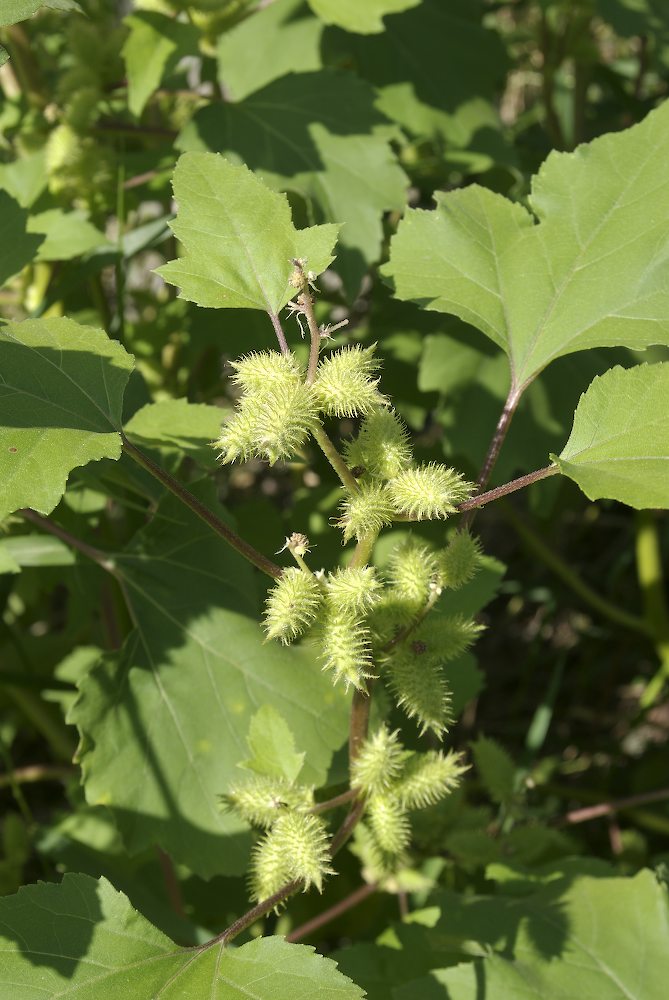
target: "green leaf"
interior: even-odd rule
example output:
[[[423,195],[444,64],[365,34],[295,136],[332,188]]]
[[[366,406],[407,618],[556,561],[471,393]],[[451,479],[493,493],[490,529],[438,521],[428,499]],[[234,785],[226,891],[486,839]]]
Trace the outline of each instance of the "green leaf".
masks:
[[[199,33],[194,25],[181,22],[158,12],[141,10],[125,19],[124,23],[130,31],[122,49],[128,80],[128,107],[133,115],[140,117],[147,102],[162,80],[172,72],[181,58],[190,54],[197,55]]]
[[[591,997],[600,1000],[664,1000],[669,969],[669,929],[667,892],[646,869],[633,878],[578,878],[572,883],[562,880],[521,901],[495,901],[490,908],[489,939],[496,937],[495,946],[501,950],[469,963],[435,971],[430,976],[409,983],[394,992],[395,1000],[413,1000],[414,996],[474,1000],[481,996],[481,982],[485,982],[486,996],[524,1000],[569,1000],[573,997]],[[438,930],[447,933],[448,917]]]
[[[129,439],[140,447],[157,448],[189,454],[203,464],[212,465],[217,457],[212,444],[220,435],[221,425],[227,413],[224,408],[207,404],[190,403],[183,398],[147,404],[135,413],[124,429]]]
[[[0,67],[4,65],[8,61],[10,57],[7,51],[4,46],[0,45]]]
[[[314,11],[325,23],[336,25],[349,31],[366,34],[384,31],[383,19],[386,15],[406,10],[419,4],[422,0],[366,0],[362,3],[357,0],[307,0]]]
[[[493,800],[502,803],[510,802],[514,796],[516,766],[508,754],[495,740],[485,737],[481,737],[470,744],[479,776],[483,784]]]
[[[39,247],[44,237],[28,233],[28,214],[6,191],[0,191],[0,286],[34,260]]]
[[[13,24],[32,17],[40,8],[44,7],[55,10],[82,12],[80,5],[74,0],[2,0],[0,11],[0,27]]]
[[[519,394],[534,376],[557,357],[588,348],[617,345],[640,349],[652,344],[669,344],[669,293],[663,278],[669,246],[669,187],[664,166],[669,155],[669,101],[626,132],[603,136],[571,153],[551,153],[533,182],[530,204],[539,222],[526,209],[476,185],[436,197],[437,211],[409,211],[392,243],[391,260],[383,271],[394,280],[397,297],[420,302],[425,308],[454,313],[478,328],[506,352],[510,360],[512,389]]]
[[[38,250],[36,259],[42,261],[70,260],[99,248],[111,249],[112,246],[105,236],[89,221],[85,212],[81,211],[64,212],[60,209],[52,209],[30,216],[27,227],[28,232],[43,235],[44,239]]]
[[[617,500],[635,508],[669,508],[669,362],[652,365],[642,365],[629,369],[617,367],[596,378],[582,396],[575,413],[572,432],[560,456],[555,459],[562,473],[573,479],[590,499],[608,498]]]
[[[305,72],[322,69],[320,47],[323,25],[317,18],[305,11],[303,0],[276,0],[257,11],[250,17],[221,35],[217,46],[218,76],[227,96],[236,102],[290,72]]]
[[[0,187],[4,190],[24,208],[30,208],[45,189],[47,184],[46,157],[45,148],[36,152],[23,155],[18,159],[8,163],[0,164]]]
[[[295,743],[293,735],[282,716],[270,705],[263,705],[251,719],[247,741],[249,748],[254,755],[252,759],[243,761],[240,766],[271,777],[284,778],[291,783],[296,780],[304,764],[305,753],[295,753]]]
[[[177,140],[180,148],[211,149],[231,157],[240,157],[273,188],[295,191],[314,204],[318,218],[343,224],[339,240],[337,269],[350,296],[355,298],[368,265],[379,259],[383,237],[382,218],[384,211],[403,208],[408,181],[388,142],[389,125],[374,107],[375,94],[370,86],[349,73],[324,70],[320,72],[292,74],[278,80],[237,104],[214,103],[198,112]]]
[[[316,997],[320,1000],[362,1000],[362,991],[338,971],[334,962],[315,954],[312,947],[290,944],[278,937],[261,938],[234,949],[218,943],[197,950],[181,948],[134,910],[127,898],[103,878],[98,881],[83,874],[66,874],[60,885],[40,883],[22,888],[16,896],[0,899],[0,930],[5,943],[0,978],[6,996],[24,1000],[43,1000],[47,997],[77,1000],[141,1000],[159,997],[163,1000],[206,997],[210,1000],[242,1000],[252,996],[258,1000],[293,1000],[298,996]]]
[[[171,227],[185,249],[185,256],[156,269],[165,280],[180,287],[180,296],[202,306],[260,309],[276,314],[295,293],[289,285],[293,257],[306,259],[309,269],[319,274],[333,261],[331,251],[336,239],[338,227],[333,225],[315,226],[302,230],[295,230],[286,196],[273,193],[245,165],[236,165],[213,153],[189,152],[180,157],[174,175],[174,192],[178,205],[178,215]]]
[[[207,877],[219,872],[239,874],[247,859],[248,839],[239,820],[218,808],[218,797],[240,778],[237,765],[248,756],[246,741],[250,721],[260,705],[271,704],[284,719],[306,757],[301,777],[307,785],[323,783],[332,754],[346,739],[348,698],[334,688],[308,649],[265,643],[258,621],[259,603],[252,567],[176,499],[170,496],[161,503],[151,524],[138,535],[128,550],[115,557],[115,566],[135,627],[119,653],[108,656],[82,681],[80,698],[68,718],[83,734],[81,758],[87,801],[110,806],[132,853],[156,842],[190,869]],[[202,494],[209,509],[216,509],[214,490]]]
[[[7,572],[18,573],[25,567],[62,566],[75,564],[75,557],[73,551],[58,538],[42,534],[34,534],[0,538],[0,572]]]
[[[44,514],[51,513],[63,494],[68,476],[72,469],[103,458],[117,459],[121,452],[120,428],[123,394],[134,361],[118,343],[109,339],[102,331],[59,318],[26,321],[0,328],[0,520],[21,507],[30,507]]]

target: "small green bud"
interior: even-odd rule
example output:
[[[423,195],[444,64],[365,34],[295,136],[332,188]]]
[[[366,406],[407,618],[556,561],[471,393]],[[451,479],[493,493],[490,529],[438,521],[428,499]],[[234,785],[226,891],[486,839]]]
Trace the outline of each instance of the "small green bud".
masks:
[[[444,586],[453,589],[458,589],[470,581],[474,576],[479,568],[481,556],[481,547],[478,539],[472,537],[467,530],[459,530],[453,533],[445,550],[440,554],[439,561],[440,571]]]
[[[391,732],[383,725],[372,737],[366,740],[352,764],[351,773],[351,786],[371,795],[387,792],[399,777],[407,754],[398,739],[399,731]]]
[[[392,856],[396,856],[404,852],[409,845],[411,838],[411,829],[406,810],[400,801],[396,797],[389,795],[377,795],[370,800],[367,816],[375,838],[383,852]]]
[[[463,755],[450,750],[445,756],[442,751],[429,751],[423,754],[414,754],[408,762],[397,789],[400,800],[405,808],[409,810],[424,808],[434,804],[452,792],[460,783],[460,776],[469,769],[463,762]]]
[[[361,482],[359,491],[346,497],[341,506],[342,513],[338,523],[344,533],[344,543],[354,537],[359,540],[370,534],[375,535],[392,522],[394,511],[385,487],[381,484]]]
[[[251,393],[255,392],[268,393],[270,385],[288,384],[292,385],[301,383],[304,377],[301,367],[292,353],[280,353],[275,350],[265,352],[252,352],[230,363],[235,373],[230,377],[234,383],[242,388],[245,393]]]
[[[343,613],[354,617],[366,615],[379,600],[381,593],[381,583],[377,580],[373,567],[366,566],[358,568],[354,567],[340,568],[329,574],[326,579],[326,587],[327,599],[332,607],[339,610]]]
[[[351,684],[358,689],[364,689],[365,679],[372,676],[371,637],[368,629],[359,621],[338,609],[328,606],[319,629],[319,641],[324,670],[331,670],[334,675],[334,684],[342,680],[347,689]]]
[[[304,883],[304,891],[314,885],[320,893],[324,876],[335,873],[330,864],[330,845],[326,827],[319,817],[309,813],[287,812],[279,817],[271,829],[255,846],[252,859],[252,889],[254,898],[258,900],[264,899],[276,892],[285,882],[298,879]]]
[[[474,485],[464,480],[463,476],[451,468],[431,462],[417,467],[405,470],[387,483],[389,496],[397,511],[415,520],[427,520],[446,517],[457,512],[457,505],[467,499],[475,489]]]
[[[372,356],[376,345],[363,350],[359,345],[343,348],[326,357],[320,362],[313,388],[320,409],[330,416],[347,417],[368,413],[372,408],[384,403],[385,398],[377,389],[379,379],[371,378],[380,365]]]
[[[262,775],[258,775],[242,783],[231,786],[227,793],[221,797],[222,804],[227,808],[234,811],[251,825],[267,828],[271,827],[280,815],[288,809],[309,809],[313,804],[313,789],[302,786],[289,784],[285,779],[273,778]]]
[[[280,639],[284,644],[288,644],[305,631],[313,622],[322,604],[323,594],[318,582],[313,576],[296,567],[290,567],[285,569],[267,597],[264,624],[268,639]]]
[[[395,411],[389,408],[376,408],[364,418],[357,438],[346,445],[345,453],[349,467],[362,467],[372,476],[383,479],[390,479],[396,476],[410,465],[412,458],[412,451],[409,439],[408,431]]]
[[[409,538],[394,549],[390,556],[387,574],[389,582],[399,598],[412,604],[418,610],[424,606],[431,594],[431,588],[435,585],[438,578],[438,561],[436,553],[427,543],[413,538]]]
[[[461,614],[447,615],[432,613],[411,634],[406,642],[409,647],[416,647],[417,642],[422,650],[422,661],[429,660],[443,665],[459,656],[472,645],[482,630],[484,626]]]
[[[401,597],[391,588],[387,588],[382,594],[381,599],[371,612],[368,620],[368,624],[373,634],[375,645],[381,647],[394,638],[399,631],[413,621],[419,609],[414,602]]]

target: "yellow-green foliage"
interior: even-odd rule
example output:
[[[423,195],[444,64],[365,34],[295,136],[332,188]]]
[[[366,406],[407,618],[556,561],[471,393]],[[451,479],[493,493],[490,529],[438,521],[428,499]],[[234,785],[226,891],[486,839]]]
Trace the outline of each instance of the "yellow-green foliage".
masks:
[[[278,639],[287,644],[291,642],[312,624],[322,604],[323,596],[319,583],[312,575],[296,567],[289,567],[283,571],[282,575],[268,594],[265,611],[264,626],[269,639]]]
[[[364,743],[358,755],[353,762],[351,770],[351,781],[352,787],[358,788],[368,795],[380,794],[388,791],[400,776],[407,753],[399,741],[399,731],[390,732],[386,726],[381,726],[375,734]]]
[[[255,775],[245,781],[232,785],[226,794],[221,797],[223,804],[228,808],[235,811],[245,820],[252,825],[267,828],[271,827],[278,817],[288,809],[309,809],[313,804],[313,790],[304,786],[292,784],[285,779],[260,775]]]
[[[342,681],[347,689],[351,685],[359,689],[364,689],[366,678],[373,676],[373,665],[371,653],[371,638],[369,630],[363,622],[354,618],[349,614],[328,604],[322,616],[318,632],[318,641],[324,670],[332,671],[335,683]]]
[[[276,892],[288,881],[301,880],[305,891],[313,885],[320,893],[324,876],[334,873],[330,863],[329,837],[323,821],[313,814],[288,811],[280,816],[266,835],[256,843],[252,857],[251,888],[254,899],[263,900]]]
[[[346,458],[350,467],[358,467],[370,476],[386,480],[396,476],[410,465],[412,458],[412,452],[408,431],[395,411],[390,408],[376,408],[364,418],[357,438],[347,443],[345,451]]]
[[[374,568],[369,566],[340,568],[327,575],[325,583],[327,599],[331,606],[345,614],[353,616],[362,616],[367,614],[380,599],[382,587],[376,576]]]
[[[302,372],[294,357],[276,352],[263,352],[248,355],[234,364],[235,374],[232,378],[243,390],[236,412],[223,426],[217,445],[223,463],[255,457],[264,458],[272,464],[281,459],[289,459],[301,448],[318,423],[318,411],[312,390],[304,384]]]
[[[375,535],[392,522],[393,514],[393,507],[384,485],[373,482],[369,483],[361,482],[357,492],[348,495],[341,505],[341,516],[338,523],[343,530],[345,543],[354,537],[359,540],[369,535]]]
[[[445,550],[440,554],[439,565],[443,586],[453,589],[459,589],[471,580],[479,568],[481,556],[481,548],[478,539],[471,536],[467,530],[459,530],[453,533]]]
[[[414,520],[425,520],[445,518],[457,511],[457,505],[467,499],[475,489],[474,485],[466,481],[461,474],[445,466],[433,462],[405,470],[389,481],[387,487],[392,502],[398,512]]]
[[[379,378],[372,378],[380,364],[372,357],[376,345],[364,349],[356,345],[343,348],[324,358],[319,364],[313,389],[320,409],[331,416],[350,417],[360,414],[366,414],[386,400],[377,389]]]

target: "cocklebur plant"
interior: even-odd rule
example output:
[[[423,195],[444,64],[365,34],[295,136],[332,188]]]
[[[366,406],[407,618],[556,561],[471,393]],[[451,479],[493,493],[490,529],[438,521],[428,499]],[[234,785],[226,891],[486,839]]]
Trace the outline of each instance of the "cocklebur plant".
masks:
[[[242,393],[216,444],[223,464],[254,457],[274,463],[303,452],[311,436],[319,443],[340,478],[344,494],[333,530],[341,529],[343,545],[356,538],[355,551],[347,563],[330,571],[311,565],[309,538],[298,530],[282,546],[298,565],[285,567],[267,595],[264,622],[267,639],[289,644],[300,641],[311,644],[332,684],[354,689],[354,702],[361,706],[362,718],[352,739],[350,795],[368,829],[367,838],[388,872],[406,853],[411,841],[410,810],[436,802],[456,786],[464,769],[459,757],[405,752],[397,734],[382,728],[368,741],[366,735],[371,685],[382,682],[395,703],[421,732],[442,739],[452,721],[450,688],[443,668],[473,643],[481,626],[464,615],[431,614],[445,587],[457,589],[473,576],[481,556],[477,543],[467,532],[456,533],[441,551],[410,535],[393,550],[385,573],[370,562],[375,541],[384,527],[393,524],[450,517],[475,489],[460,473],[443,465],[415,463],[406,428],[381,389],[380,363],[375,357],[375,346],[347,345],[323,350],[323,330],[315,321],[315,277],[306,258],[294,258],[288,284],[296,296],[290,311],[305,319],[311,334],[310,365],[303,369],[292,352],[253,352],[232,363],[232,382]],[[294,883],[321,890],[324,877],[335,873],[330,863],[333,852],[324,820],[312,810],[318,807],[308,793],[281,777],[255,777],[234,786],[223,797],[224,806],[263,831],[252,851],[250,887],[256,902],[281,895],[282,886]],[[338,451],[322,426],[325,418],[359,419],[357,433]]]
[[[237,534],[220,510],[210,483],[192,483],[189,471],[169,472],[149,453],[173,437],[148,434],[140,416],[122,422],[122,398],[133,360],[120,344],[71,320],[48,316],[1,328],[5,421],[0,459],[5,478],[3,509],[62,539],[120,587],[136,630],[83,677],[69,717],[81,732],[80,758],[88,802],[112,813],[129,845],[138,851],[157,843],[199,875],[240,874],[252,826],[255,830],[250,879],[255,905],[183,962],[187,971],[246,930],[301,889],[320,889],[339,867],[336,855],[350,839],[371,884],[397,891],[419,875],[411,833],[431,806],[448,808],[467,762],[447,749],[448,729],[456,710],[450,675],[480,628],[462,597],[482,560],[470,521],[473,510],[532,483],[563,472],[594,498],[605,495],[638,507],[667,506],[669,365],[657,364],[613,369],[595,380],[580,401],[569,442],[549,466],[483,493],[519,398],[544,365],[573,349],[623,342],[641,346],[666,328],[664,287],[655,282],[659,230],[633,241],[634,267],[602,280],[614,251],[629,245],[629,191],[615,187],[639,163],[623,132],[565,160],[551,158],[536,184],[537,217],[474,185],[442,196],[430,218],[410,211],[393,239],[389,269],[395,293],[475,321],[511,358],[512,388],[475,489],[456,470],[416,458],[367,344],[329,345],[315,300],[318,275],[332,263],[337,232],[331,225],[294,229],[287,199],[270,191],[247,169],[210,154],[185,154],[175,171],[176,231],[183,255],[159,270],[185,297],[206,307],[265,310],[279,350],[244,355],[233,370],[239,409],[221,430],[222,479],[232,461],[307,462],[315,442],[341,481],[341,504],[333,530],[344,543],[339,566],[322,566],[300,523],[292,525],[281,566]],[[142,494],[141,525],[131,546],[117,556],[80,540],[48,519],[77,463],[118,458],[121,452],[172,495]],[[663,111],[638,138],[645,146],[648,207],[655,210],[667,159]],[[604,231],[591,216],[582,175],[615,161],[617,169],[597,191],[607,206]],[[169,983],[183,956],[156,934],[146,964],[155,970],[164,953]],[[309,338],[307,361],[294,326],[295,358],[280,315],[290,301]],[[263,636],[258,626],[253,566],[271,579]],[[377,535],[391,525],[404,536],[389,558],[378,557]],[[423,540],[413,521],[432,518],[446,545]],[[251,760],[240,761],[249,715],[271,702],[283,725],[261,708],[250,720]],[[358,428],[343,447],[335,444],[339,412]],[[530,274],[536,257],[541,260],[534,296],[513,276]],[[338,757],[349,702],[348,778]],[[90,895],[86,912],[113,913],[107,896]],[[81,924],[77,882],[61,896]],[[271,956],[277,939],[264,938],[243,946]],[[235,952],[221,948],[215,968],[231,970]],[[33,952],[54,955],[55,942],[41,940]],[[599,234],[591,257],[583,233]],[[438,258],[430,268],[414,266],[435,251]],[[67,420],[52,403],[68,399]],[[575,211],[559,212],[568,191]],[[185,431],[176,448],[189,448]]]

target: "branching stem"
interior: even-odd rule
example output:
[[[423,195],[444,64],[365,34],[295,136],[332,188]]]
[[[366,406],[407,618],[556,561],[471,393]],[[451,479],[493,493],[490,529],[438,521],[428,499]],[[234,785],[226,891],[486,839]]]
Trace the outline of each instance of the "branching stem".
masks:
[[[465,512],[479,508],[541,480],[556,474],[561,470],[555,465],[549,466],[535,471],[484,493],[477,494],[458,505],[458,510]]]
[[[314,917],[286,935],[286,941],[293,943],[302,940],[351,909],[363,902],[377,891],[377,886],[373,883],[365,883],[333,906]]]

